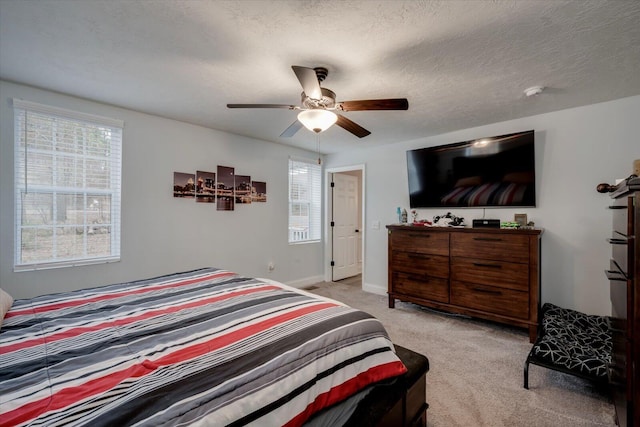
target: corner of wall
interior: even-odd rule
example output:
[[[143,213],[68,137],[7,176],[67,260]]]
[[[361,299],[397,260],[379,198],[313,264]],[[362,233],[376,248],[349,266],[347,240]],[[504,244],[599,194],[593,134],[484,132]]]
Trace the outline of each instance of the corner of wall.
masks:
[[[382,295],[386,296],[387,294],[387,289],[388,288],[377,285],[367,283],[363,283],[362,290],[368,292],[373,293],[378,295]]]
[[[287,285],[296,288],[301,288],[318,283],[324,281],[324,277],[322,275],[318,275],[316,276],[312,276],[305,278],[299,279],[294,281],[286,282]]]

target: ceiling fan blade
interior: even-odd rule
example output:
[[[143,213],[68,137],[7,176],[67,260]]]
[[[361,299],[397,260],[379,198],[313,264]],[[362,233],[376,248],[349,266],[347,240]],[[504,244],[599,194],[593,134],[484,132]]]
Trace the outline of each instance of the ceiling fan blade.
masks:
[[[365,129],[359,125],[347,118],[337,113],[338,118],[336,124],[351,133],[360,138],[368,136],[371,132]]]
[[[282,137],[292,137],[299,130],[303,127],[302,123],[300,121],[296,120],[279,136]]]
[[[345,111],[354,111],[377,110],[408,110],[408,100],[405,98],[399,98],[395,99],[388,99],[366,100],[345,101],[339,102],[336,108]]]
[[[229,108],[280,108],[293,110],[295,109],[299,109],[300,107],[294,105],[276,104],[227,104],[228,109]]]
[[[322,93],[318,79],[315,70],[311,68],[293,65],[292,68],[302,87],[305,94],[309,97],[313,99],[322,99]]]

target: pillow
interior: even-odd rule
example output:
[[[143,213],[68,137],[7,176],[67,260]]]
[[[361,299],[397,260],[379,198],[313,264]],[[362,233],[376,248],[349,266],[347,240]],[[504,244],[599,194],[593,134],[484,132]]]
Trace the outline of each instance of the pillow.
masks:
[[[472,177],[467,177],[458,179],[454,186],[455,187],[477,186],[482,184],[482,177],[480,176],[470,176]]]
[[[531,172],[512,172],[504,175],[502,182],[509,182],[519,184],[528,184],[534,182],[534,174]]]
[[[0,327],[2,326],[2,322],[4,318],[6,313],[8,312],[12,305],[14,300],[11,296],[2,289],[0,287]]]

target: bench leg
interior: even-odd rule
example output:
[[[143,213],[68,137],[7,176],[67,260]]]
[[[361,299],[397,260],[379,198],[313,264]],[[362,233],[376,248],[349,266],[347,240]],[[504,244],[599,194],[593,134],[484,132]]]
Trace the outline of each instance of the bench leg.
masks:
[[[528,382],[528,377],[529,363],[528,358],[525,362],[524,369],[524,388],[528,390],[529,389]]]

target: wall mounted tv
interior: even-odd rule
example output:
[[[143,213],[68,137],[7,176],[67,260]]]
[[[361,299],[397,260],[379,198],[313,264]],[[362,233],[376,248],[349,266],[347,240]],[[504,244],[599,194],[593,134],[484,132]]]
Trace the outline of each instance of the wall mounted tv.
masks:
[[[535,175],[534,130],[450,144],[407,151],[408,178],[411,208],[474,207],[536,207]]]

